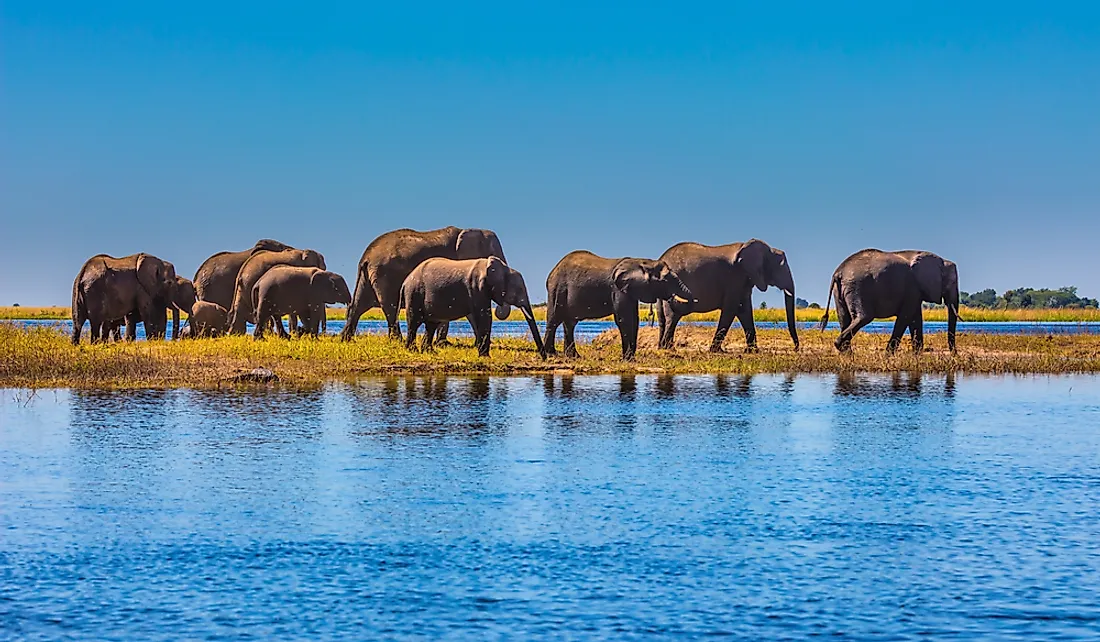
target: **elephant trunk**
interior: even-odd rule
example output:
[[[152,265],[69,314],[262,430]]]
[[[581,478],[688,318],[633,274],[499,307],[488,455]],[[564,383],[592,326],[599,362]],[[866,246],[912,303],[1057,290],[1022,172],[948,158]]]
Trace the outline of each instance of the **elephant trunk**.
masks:
[[[948,345],[949,349],[952,353],[956,353],[956,327],[959,316],[958,311],[959,294],[957,288],[953,291],[948,293],[946,301],[948,312]]]
[[[542,359],[546,359],[546,351],[530,305],[522,306],[521,311],[526,319],[539,355]]]
[[[795,304],[795,298],[793,290],[784,293],[785,301],[785,308],[788,330],[793,342],[796,351],[799,349],[800,345],[796,327]]]
[[[180,325],[180,311],[178,307],[174,306],[172,308],[173,329],[172,332],[172,341],[179,339]]]
[[[680,314],[688,314],[692,312],[695,301],[695,297],[691,291],[682,280],[675,276],[671,280],[671,288],[672,294],[668,298],[673,308]]]

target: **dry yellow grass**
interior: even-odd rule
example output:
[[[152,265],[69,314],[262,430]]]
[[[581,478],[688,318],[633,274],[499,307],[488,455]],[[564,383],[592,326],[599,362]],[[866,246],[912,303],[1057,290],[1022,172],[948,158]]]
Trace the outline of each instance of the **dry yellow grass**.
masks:
[[[490,358],[479,358],[468,339],[428,354],[409,352],[401,344],[377,335],[362,336],[347,344],[334,338],[254,341],[250,336],[175,342],[145,342],[72,346],[65,335],[53,328],[26,329],[0,322],[0,387],[211,387],[230,384],[225,379],[258,366],[270,368],[287,384],[308,384],[367,375],[438,373],[512,374],[558,372],[587,373],[622,373],[913,372],[1031,373],[1100,372],[1100,335],[1042,336],[959,334],[959,354],[948,354],[942,333],[926,336],[931,351],[917,356],[903,350],[891,357],[883,352],[887,336],[862,333],[855,339],[853,355],[838,355],[832,345],[836,332],[804,332],[801,352],[793,352],[789,337],[779,329],[759,332],[759,353],[742,355],[743,336],[735,330],[726,341],[726,354],[705,353],[713,328],[685,326],[678,333],[678,347],[673,351],[656,351],[656,328],[641,328],[639,357],[632,363],[622,363],[616,331],[607,332],[590,345],[581,345],[581,359],[552,358],[542,362],[529,340],[496,339]]]
[[[1100,322],[1100,310],[1092,309],[1017,309],[997,310],[963,307],[960,311],[963,320],[970,322]],[[58,306],[46,307],[22,307],[0,306],[0,320],[29,319],[69,319],[71,314],[70,308]],[[754,319],[759,322],[785,322],[785,311],[779,308],[754,311]],[[819,322],[824,310],[803,308],[796,310],[796,319],[801,322]],[[946,309],[924,310],[924,320],[929,321],[947,321]],[[689,315],[685,321],[718,321],[719,311]],[[327,313],[328,320],[344,320],[346,313],[345,308],[328,308]],[[384,316],[379,308],[374,308],[363,315],[362,320],[383,320]],[[545,305],[534,308],[535,319],[544,320],[546,312]],[[513,308],[510,320],[523,320],[522,314]],[[648,306],[643,306],[642,317],[648,319],[649,311]],[[830,310],[830,320],[836,321],[835,310]]]

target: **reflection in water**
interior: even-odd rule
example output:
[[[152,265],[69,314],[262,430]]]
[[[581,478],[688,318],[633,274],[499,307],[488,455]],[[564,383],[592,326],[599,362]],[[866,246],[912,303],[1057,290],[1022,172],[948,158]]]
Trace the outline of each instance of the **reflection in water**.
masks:
[[[926,395],[950,397],[954,395],[955,381],[954,373],[947,374],[942,387],[926,390],[924,385],[925,375],[918,371],[906,372],[899,372],[886,375],[872,375],[860,373],[846,372],[837,374],[835,378],[835,395],[845,397],[868,398],[907,398],[918,399]],[[938,381],[940,377],[934,377]]]
[[[612,637],[659,630],[663,637],[914,637],[931,630],[962,638],[1094,639],[1100,635],[1100,559],[1099,434],[1100,378],[985,378],[890,375],[573,376],[495,377],[400,376],[302,389],[264,387],[203,391],[89,392],[42,395],[22,404],[0,399],[0,627],[15,638],[213,639],[239,636],[240,626],[265,639],[308,628],[312,639],[341,639],[364,624],[393,637],[478,638],[497,630],[525,638]]]

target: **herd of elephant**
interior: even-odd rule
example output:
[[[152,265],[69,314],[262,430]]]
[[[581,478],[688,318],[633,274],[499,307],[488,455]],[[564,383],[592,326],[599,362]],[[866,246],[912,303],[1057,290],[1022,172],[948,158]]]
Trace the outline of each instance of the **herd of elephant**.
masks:
[[[419,326],[424,325],[423,351],[446,339],[449,321],[467,318],[480,356],[489,355],[493,304],[499,320],[507,319],[513,305],[522,311],[541,357],[554,354],[557,327],[564,326],[564,354],[576,358],[575,326],[579,321],[613,316],[621,337],[623,359],[632,359],[636,354],[640,304],[657,304],[660,349],[672,348],[678,321],[691,312],[721,311],[710,350],[718,352],[735,317],[744,328],[747,352],[757,349],[751,290],[775,287],[784,291],[787,327],[796,351],[800,345],[795,320],[795,282],[785,253],[759,240],[716,246],[687,242],[672,246],[659,259],[604,258],[587,251],[574,251],[563,257],[548,275],[545,337],[540,336],[522,274],[508,266],[499,238],[492,230],[449,227],[433,231],[397,230],[383,234],[368,245],[359,261],[354,294],[341,276],[327,270],[323,255],[313,250],[300,250],[267,238],[242,251],[216,253],[201,264],[192,281],[177,275],[172,263],[144,253],[118,258],[98,254],[84,263],[74,282],[72,298],[73,343],[78,345],[85,320],[90,322],[92,342],[120,338],[124,323],[127,340],[135,339],[137,322],[143,323],[148,338],[165,338],[169,309],[172,313],[173,336],[205,337],[245,333],[250,322],[258,339],[271,327],[282,337],[290,336],[281,319],[288,315],[292,333],[316,335],[325,330],[326,304],[348,305],[342,340],[352,340],[360,317],[374,306],[382,308],[391,336],[414,350]],[[954,352],[959,296],[957,265],[927,251],[885,252],[867,248],[845,259],[832,275],[822,328],[827,324],[831,302],[835,299],[841,331],[834,345],[842,352],[850,350],[853,335],[875,318],[897,318],[887,349],[894,352],[908,329],[915,352],[923,349],[922,303],[945,304],[948,310],[948,346]],[[402,337],[397,315],[404,309],[408,332]],[[180,311],[188,314],[188,325],[180,333]]]

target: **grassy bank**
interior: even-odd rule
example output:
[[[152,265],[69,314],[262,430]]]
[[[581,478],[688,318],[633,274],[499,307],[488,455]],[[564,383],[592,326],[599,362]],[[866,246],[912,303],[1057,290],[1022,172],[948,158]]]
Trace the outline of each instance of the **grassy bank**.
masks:
[[[931,351],[918,356],[903,352],[891,357],[884,354],[886,336],[862,334],[856,338],[854,355],[839,356],[831,346],[836,333],[803,332],[803,349],[795,354],[785,333],[779,330],[759,332],[760,353],[742,355],[743,337],[736,329],[726,342],[727,354],[705,353],[712,332],[710,328],[684,327],[679,335],[675,352],[655,351],[656,328],[642,327],[639,358],[631,364],[620,361],[617,335],[613,330],[581,348],[582,358],[540,360],[531,342],[517,339],[494,340],[492,357],[479,359],[469,339],[429,354],[409,353],[402,345],[377,335],[363,336],[347,344],[330,337],[288,341],[271,338],[257,343],[250,336],[178,342],[144,342],[72,346],[65,335],[53,328],[24,329],[0,322],[0,387],[211,387],[230,384],[227,379],[256,367],[270,368],[287,384],[305,384],[366,375],[456,373],[507,374],[534,373],[645,373],[890,372],[1045,373],[1100,372],[1100,336],[1035,336],[959,335],[959,355],[947,354],[943,335],[928,335]]]
[[[1090,309],[1012,309],[998,310],[964,307],[959,311],[964,321],[973,322],[1100,322],[1100,310]],[[51,307],[22,307],[0,306],[0,320],[30,319],[61,320],[72,318],[70,308],[57,306]],[[783,309],[754,310],[754,319],[759,322],[785,322],[785,313]],[[824,310],[803,308],[796,310],[796,318],[802,322],[819,322]],[[924,320],[929,321],[947,321],[946,309],[924,310]],[[689,315],[687,321],[717,321],[720,312],[714,312]],[[345,308],[331,308],[326,312],[329,320],[344,320],[346,313]],[[380,309],[374,308],[363,315],[362,320],[385,320]],[[534,307],[535,318],[545,320],[546,306]],[[510,319],[518,321],[524,319],[518,310],[513,309]],[[648,318],[649,310],[647,306],[642,309],[642,319]],[[836,321],[835,310],[830,310],[830,320]]]

